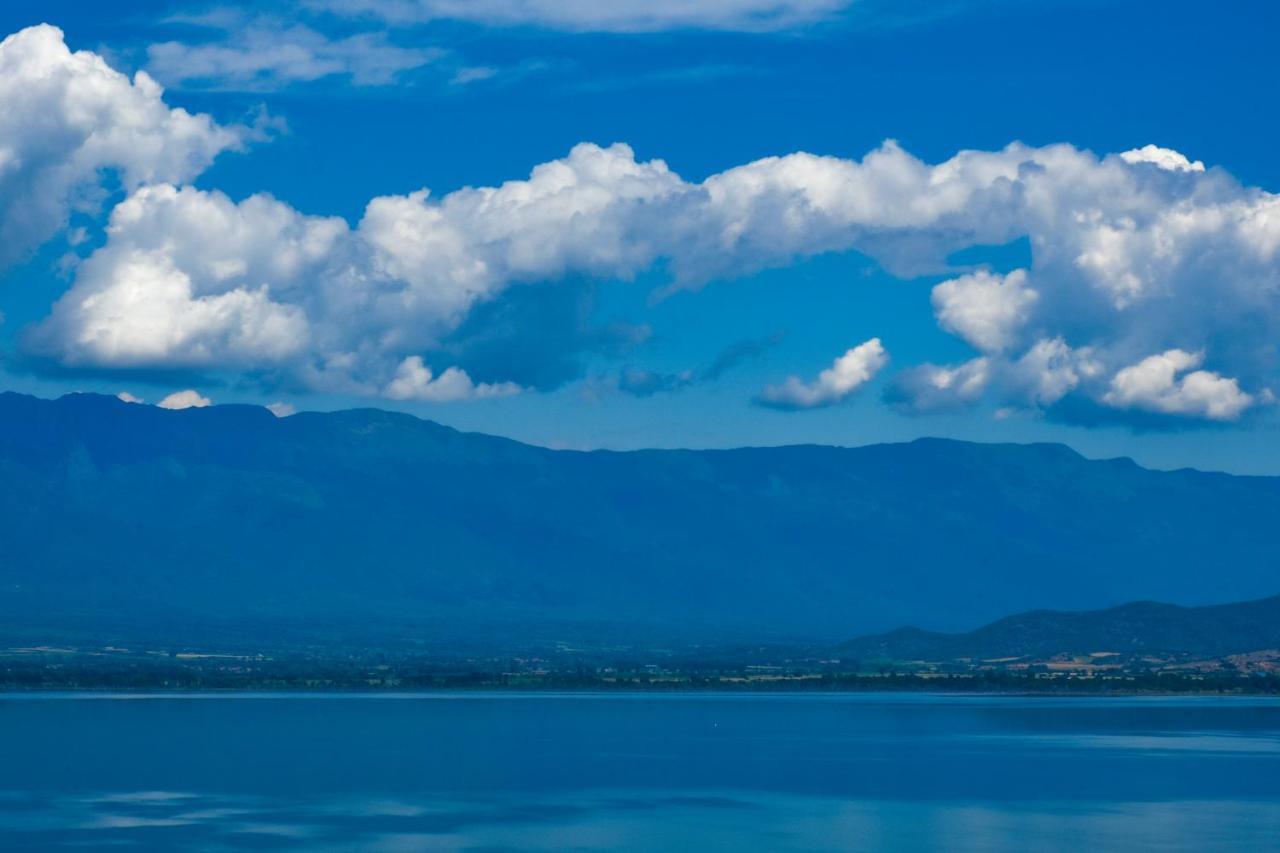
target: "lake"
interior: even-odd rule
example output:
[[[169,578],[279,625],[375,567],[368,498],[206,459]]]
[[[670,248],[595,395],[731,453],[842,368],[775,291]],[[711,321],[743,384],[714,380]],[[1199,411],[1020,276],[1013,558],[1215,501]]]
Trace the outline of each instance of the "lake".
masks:
[[[0,850],[98,848],[204,850],[288,849],[351,851],[468,850],[768,850],[1280,850],[1280,701],[1262,698],[1043,698],[869,694],[278,694],[0,694]]]

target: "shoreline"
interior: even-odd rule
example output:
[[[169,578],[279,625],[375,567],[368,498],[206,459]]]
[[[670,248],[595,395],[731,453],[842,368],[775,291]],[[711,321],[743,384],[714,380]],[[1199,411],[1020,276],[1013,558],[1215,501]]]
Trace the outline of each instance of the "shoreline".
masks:
[[[682,684],[662,685],[498,685],[494,684],[409,686],[345,685],[289,685],[263,684],[227,686],[163,684],[92,684],[0,685],[0,699],[22,696],[145,697],[232,697],[236,696],[317,697],[329,696],[383,698],[423,696],[575,696],[579,697],[748,696],[900,696],[1034,698],[1257,698],[1280,700],[1280,684],[1244,684],[1138,688],[1119,687],[1099,689],[1096,685],[1048,686],[976,684],[970,687],[931,684],[817,685],[804,687],[767,685]]]

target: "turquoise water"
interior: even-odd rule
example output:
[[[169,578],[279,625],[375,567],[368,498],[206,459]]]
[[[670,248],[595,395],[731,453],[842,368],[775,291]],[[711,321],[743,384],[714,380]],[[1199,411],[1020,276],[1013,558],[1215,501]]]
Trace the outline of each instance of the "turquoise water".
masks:
[[[584,694],[272,695],[0,694],[0,850],[45,850],[65,847],[202,850],[285,849],[356,851],[459,850],[1082,850],[1280,850],[1280,702],[1266,699],[1150,698],[1065,699],[896,695]]]

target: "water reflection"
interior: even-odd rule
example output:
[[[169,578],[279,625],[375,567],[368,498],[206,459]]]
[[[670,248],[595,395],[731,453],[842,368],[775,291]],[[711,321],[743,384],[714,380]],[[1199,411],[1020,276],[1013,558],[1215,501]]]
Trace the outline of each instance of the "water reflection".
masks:
[[[977,851],[1114,849],[1139,850],[1275,850],[1280,833],[1280,805],[1274,802],[1196,801],[1145,803],[1010,805],[847,800],[825,797],[730,792],[690,797],[674,791],[654,797],[618,792],[584,798],[368,800],[362,799],[306,801],[189,794],[164,798],[141,792],[70,798],[7,798],[0,810],[0,839],[5,850],[38,850],[69,846],[202,850],[299,849],[330,851],[424,850],[867,850],[938,850]]]
[[[1041,700],[1004,697],[503,696],[239,696],[247,702],[168,696],[120,701],[49,696],[0,698],[0,850],[43,850],[67,847],[202,850],[871,850],[1280,850],[1280,703],[1266,700]]]

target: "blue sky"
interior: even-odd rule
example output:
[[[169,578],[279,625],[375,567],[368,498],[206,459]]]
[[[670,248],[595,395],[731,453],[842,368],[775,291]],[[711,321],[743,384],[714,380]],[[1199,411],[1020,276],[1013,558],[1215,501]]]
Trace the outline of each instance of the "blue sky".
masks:
[[[579,2],[317,1],[245,5],[154,2],[7,4],[0,17],[5,34],[49,22],[73,51],[91,51],[128,76],[142,69],[165,87],[161,96],[127,77],[107,83],[48,39],[6,43],[10,122],[0,122],[0,149],[19,152],[0,177],[8,258],[0,280],[5,387],[47,395],[85,388],[157,401],[185,388],[216,402],[283,403],[302,410],[372,405],[409,411],[450,424],[562,447],[715,446],[809,442],[856,444],[938,434],[980,440],[1063,441],[1092,456],[1130,455],[1147,464],[1280,473],[1274,406],[1280,282],[1275,54],[1268,43],[1280,16],[1268,3],[941,2],[695,0],[601,6]],[[66,90],[23,82],[36,66],[66,74]],[[525,181],[543,163],[543,179],[492,194],[456,191]],[[764,161],[801,151],[832,159]],[[174,111],[208,118],[189,128]]]

